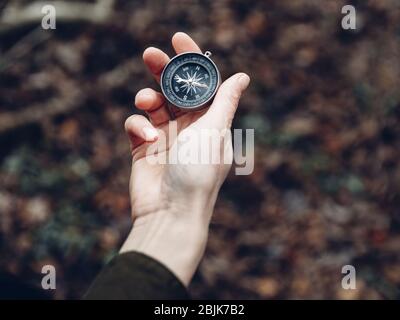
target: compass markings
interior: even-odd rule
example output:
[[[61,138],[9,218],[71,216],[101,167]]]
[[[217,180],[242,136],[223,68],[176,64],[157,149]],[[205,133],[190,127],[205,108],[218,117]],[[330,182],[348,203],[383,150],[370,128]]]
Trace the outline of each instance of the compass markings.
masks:
[[[199,81],[203,80],[203,76],[197,75],[197,71],[199,70],[199,68],[195,68],[198,70],[194,72],[194,75],[192,71],[190,71],[190,74],[187,70],[186,72],[186,77],[182,73],[181,75],[177,74],[174,77],[174,78],[178,84],[183,83],[180,87],[180,89],[182,89],[186,91],[186,96],[187,94],[191,95],[196,94],[196,98],[198,98],[197,91],[200,88],[208,88],[207,84],[201,82]],[[175,85],[175,91],[178,92],[179,88]],[[186,67],[181,70],[186,71],[189,67]],[[208,76],[209,75],[203,75],[207,80]]]

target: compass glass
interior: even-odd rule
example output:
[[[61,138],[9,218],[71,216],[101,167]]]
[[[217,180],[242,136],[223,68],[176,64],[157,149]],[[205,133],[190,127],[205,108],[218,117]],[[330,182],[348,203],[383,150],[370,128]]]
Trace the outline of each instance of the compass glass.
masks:
[[[210,87],[210,75],[208,71],[201,65],[192,63],[188,63],[180,66],[176,71],[172,79],[173,93],[179,98],[185,100],[194,100],[199,99],[206,94]]]
[[[169,102],[181,108],[194,109],[201,107],[211,100],[215,93],[219,82],[219,76],[218,71],[214,63],[207,56],[196,53],[186,53],[177,56],[171,60],[164,70],[161,79],[161,85],[163,93]]]

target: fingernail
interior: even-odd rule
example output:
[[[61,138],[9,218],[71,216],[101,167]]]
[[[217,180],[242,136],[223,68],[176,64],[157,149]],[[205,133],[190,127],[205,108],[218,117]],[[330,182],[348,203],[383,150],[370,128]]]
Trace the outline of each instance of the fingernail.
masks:
[[[153,141],[157,139],[158,138],[158,134],[157,130],[151,127],[146,127],[142,129],[146,141]]]
[[[239,76],[239,79],[238,80],[242,89],[243,90],[244,90],[248,87],[250,80],[250,78],[247,74],[243,73]]]

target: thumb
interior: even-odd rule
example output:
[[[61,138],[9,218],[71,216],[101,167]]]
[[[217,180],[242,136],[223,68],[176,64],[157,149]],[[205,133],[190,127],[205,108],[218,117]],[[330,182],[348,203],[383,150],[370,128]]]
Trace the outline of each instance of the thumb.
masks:
[[[230,128],[241,96],[244,90],[248,87],[250,80],[249,76],[244,73],[237,73],[226,80],[222,83],[217,93],[211,106],[206,114],[207,117],[213,125],[213,127],[222,128]]]

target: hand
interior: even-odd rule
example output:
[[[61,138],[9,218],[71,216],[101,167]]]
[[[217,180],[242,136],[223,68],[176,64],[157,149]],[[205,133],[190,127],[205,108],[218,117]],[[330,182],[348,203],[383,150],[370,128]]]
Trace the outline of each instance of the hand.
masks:
[[[149,88],[143,89],[136,94],[135,103],[138,108],[147,112],[148,118],[141,115],[133,115],[126,120],[125,127],[132,146],[132,167],[130,183],[130,197],[134,224],[131,233],[121,249],[122,252],[135,250],[144,253],[166,265],[184,284],[188,285],[202,257],[207,239],[209,224],[218,192],[232,164],[232,142],[224,146],[221,139],[212,144],[213,152],[224,152],[229,164],[151,164],[146,158],[146,152],[150,146],[160,142],[159,136],[166,135],[169,139],[167,146],[157,152],[161,155],[166,155],[177,150],[181,144],[180,137],[190,130],[196,133],[203,129],[229,130],[242,92],[249,85],[249,77],[243,73],[234,75],[222,83],[211,106],[206,110],[180,114],[175,121],[170,121],[165,99],[161,93]],[[160,80],[161,72],[170,59],[163,51],[151,47],[144,51],[143,60],[158,83]],[[196,43],[185,33],[176,33],[172,39],[172,44],[177,54],[190,51],[202,52]],[[168,127],[174,123],[178,129],[178,137],[168,137]]]

